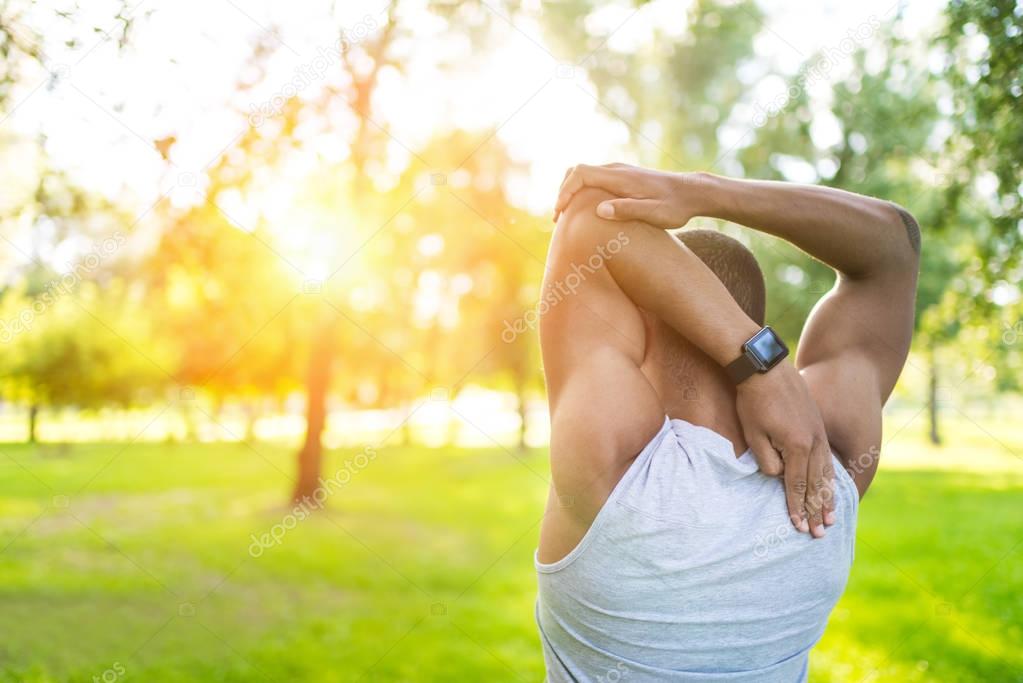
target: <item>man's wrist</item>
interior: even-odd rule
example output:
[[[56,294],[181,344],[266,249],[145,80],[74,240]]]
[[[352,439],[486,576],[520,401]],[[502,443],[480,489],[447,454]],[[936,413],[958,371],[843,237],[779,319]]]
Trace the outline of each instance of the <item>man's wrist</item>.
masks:
[[[742,345],[742,352],[725,367],[725,371],[737,386],[755,374],[765,374],[788,356],[789,350],[787,346],[770,326],[765,326]]]
[[[747,317],[743,316],[744,320],[737,320],[735,324],[729,326],[727,330],[722,336],[718,345],[713,349],[713,353],[708,353],[721,367],[725,367],[743,353],[743,345],[753,336],[763,328]]]
[[[723,177],[706,172],[680,172],[680,194],[693,216],[720,218],[724,207]]]

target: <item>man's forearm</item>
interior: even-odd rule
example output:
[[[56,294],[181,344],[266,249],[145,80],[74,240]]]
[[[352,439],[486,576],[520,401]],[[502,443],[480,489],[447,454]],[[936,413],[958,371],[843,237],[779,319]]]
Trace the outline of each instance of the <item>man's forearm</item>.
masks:
[[[636,305],[655,315],[720,364],[727,364],[738,355],[742,344],[758,330],[759,326],[746,315],[712,271],[691,251],[671,235],[660,229],[640,223],[633,223],[627,229],[627,244],[604,262],[617,285]],[[581,246],[580,253],[595,252],[603,245],[620,240],[622,225],[596,218],[594,206],[611,195],[595,190],[583,190],[573,201],[573,206],[566,213],[568,219],[560,229],[572,233]]]
[[[630,243],[621,256],[608,262],[609,269],[617,284],[634,303],[658,317],[719,364],[726,365],[737,357],[743,343],[761,328],[739,306],[716,275],[691,250],[665,231],[644,224],[633,224],[629,232]]]
[[[692,196],[697,214],[730,221],[783,238],[849,277],[868,277],[888,269],[899,268],[916,259],[920,246],[919,228],[911,216],[901,208],[889,202],[832,188],[781,182],[741,180],[706,174],[686,174],[683,181],[686,192]]]

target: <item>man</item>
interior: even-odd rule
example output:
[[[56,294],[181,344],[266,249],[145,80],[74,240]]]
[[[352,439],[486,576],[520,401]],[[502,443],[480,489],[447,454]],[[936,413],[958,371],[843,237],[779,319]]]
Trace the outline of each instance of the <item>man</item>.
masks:
[[[552,483],[536,558],[539,587],[537,614],[550,681],[805,681],[808,657],[844,587],[852,561],[857,505],[874,476],[881,439],[881,411],[903,367],[911,340],[920,243],[918,225],[906,211],[888,202],[829,188],[731,179],[699,173],[666,173],[616,164],[571,169],[559,195],[542,301],[541,342],[550,403]],[[765,324],[764,282],[754,256],[737,241],[712,231],[665,232],[697,216],[721,218],[786,239],[835,269],[838,281],[807,319],[793,366],[783,344]]]

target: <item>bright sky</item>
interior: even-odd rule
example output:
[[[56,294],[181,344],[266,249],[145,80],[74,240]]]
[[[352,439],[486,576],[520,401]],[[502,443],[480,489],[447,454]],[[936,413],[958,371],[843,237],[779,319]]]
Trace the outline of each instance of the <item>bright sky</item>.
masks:
[[[14,95],[15,110],[0,126],[0,134],[13,132],[33,138],[44,132],[51,156],[84,184],[113,196],[131,196],[141,207],[190,172],[201,180],[201,170],[244,129],[245,122],[225,105],[232,101],[238,109],[269,100],[303,65],[314,67],[317,55],[335,40],[334,29],[314,12],[322,3],[273,3],[267,0],[142,0],[132,11],[136,20],[129,47],[120,52],[100,35],[86,34],[81,48],[67,49],[52,10],[67,3],[48,0],[29,9],[28,22],[44,33],[48,66],[61,75],[54,84],[42,75]],[[594,99],[584,72],[561,65],[545,47],[535,15],[541,3],[533,1],[533,13],[514,18],[515,27],[495,16],[496,37],[483,54],[469,54],[468,40],[444,35],[444,26],[424,12],[421,1],[404,3],[417,38],[406,46],[412,58],[405,78],[389,73],[382,81],[379,104],[394,130],[396,159],[406,156],[401,147],[418,148],[439,128],[462,127],[484,131],[500,124],[498,135],[517,158],[531,164],[531,173],[511,187],[516,201],[545,214],[566,165],[628,158],[626,126],[608,118]],[[791,72],[815,51],[838,45],[849,31],[876,18],[890,19],[898,5],[891,0],[840,1],[763,0],[770,24],[755,46],[763,66]],[[678,0],[656,0],[636,12],[630,2],[610,3],[586,21],[591,32],[612,33],[605,49],[626,50],[649,39],[652,26],[682,33]],[[235,90],[256,38],[275,42],[266,32],[273,25],[281,39],[264,80],[239,100]],[[353,29],[382,22],[382,1],[343,2],[342,24]],[[907,26],[923,35],[936,20],[944,1],[916,0],[905,8]],[[782,81],[751,74],[751,102],[767,101],[783,87]],[[155,154],[151,142],[172,134],[177,136],[171,169]],[[106,2],[88,3],[98,25],[115,28]],[[338,121],[342,140],[346,123]]]

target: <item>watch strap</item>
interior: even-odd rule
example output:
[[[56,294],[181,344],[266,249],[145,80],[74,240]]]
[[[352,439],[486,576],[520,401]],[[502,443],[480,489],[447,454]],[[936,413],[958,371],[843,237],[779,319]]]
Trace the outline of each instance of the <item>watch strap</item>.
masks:
[[[723,368],[735,384],[739,384],[757,372],[758,368],[754,364],[752,360],[744,353]]]

